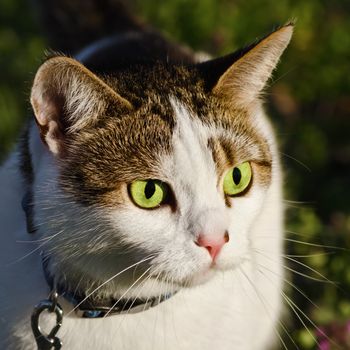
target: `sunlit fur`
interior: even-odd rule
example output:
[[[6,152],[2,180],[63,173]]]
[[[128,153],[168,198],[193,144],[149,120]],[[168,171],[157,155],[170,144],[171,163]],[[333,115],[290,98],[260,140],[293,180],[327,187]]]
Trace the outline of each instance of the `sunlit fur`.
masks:
[[[79,197],[79,188],[74,188],[72,150],[68,144],[67,159],[49,145],[61,143],[55,132],[41,143],[39,129],[32,123],[29,130],[29,143],[35,177],[33,182],[34,222],[38,231],[33,237],[27,234],[25,227],[25,218],[20,203],[25,191],[18,169],[19,153],[14,153],[0,170],[1,192],[1,206],[0,221],[2,226],[0,264],[1,279],[0,292],[1,307],[0,328],[0,349],[35,349],[29,321],[32,308],[38,301],[47,297],[49,290],[42,272],[41,251],[50,258],[49,269],[56,280],[72,290],[76,288],[97,297],[133,298],[152,297],[177,291],[170,299],[145,312],[94,319],[77,318],[71,305],[61,298],[60,302],[66,312],[59,335],[67,349],[188,349],[192,350],[233,349],[257,350],[270,348],[275,339],[281,307],[283,214],[281,188],[282,182],[277,149],[273,132],[258,99],[240,114],[232,106],[220,101],[220,94],[208,98],[207,116],[198,115],[192,104],[169,93],[167,97],[168,111],[172,115],[174,123],[168,148],[162,153],[153,155],[157,161],[149,165],[156,177],[169,185],[175,198],[175,204],[162,206],[153,210],[145,210],[135,206],[128,196],[127,183],[121,183],[110,193],[86,202]],[[227,168],[245,161],[252,162],[253,181],[248,191],[241,196],[226,199],[222,188],[223,178],[220,168],[211,146],[214,141],[227,147],[227,141],[234,157],[227,160]],[[194,244],[200,232],[214,237],[228,231],[229,239],[213,265],[206,249]],[[82,133],[75,146],[87,144],[93,133]],[[288,38],[275,54],[279,56],[287,44]],[[141,176],[143,170],[135,168],[135,173],[128,176]],[[267,80],[265,62],[260,70]],[[35,89],[32,96],[44,96]],[[264,266],[264,274],[260,273],[260,266]],[[154,150],[146,149],[150,155]]]
[[[77,235],[80,240],[98,233],[104,236],[105,241],[94,246],[98,254],[103,254],[104,245],[108,249],[114,242],[114,235],[120,234],[126,242],[139,246],[145,258],[150,250],[160,252],[153,261],[154,277],[161,271],[167,283],[159,283],[150,278],[143,287],[132,290],[126,296],[151,296],[175,289],[181,291],[168,301],[146,312],[130,316],[114,316],[106,319],[88,320],[74,318],[74,314],[65,318],[60,335],[69,348],[79,349],[88,348],[114,348],[115,344],[123,344],[126,349],[179,349],[209,349],[220,344],[219,349],[230,349],[233,344],[240,349],[263,349],[271,337],[279,310],[279,286],[281,282],[281,265],[277,263],[280,259],[281,229],[280,176],[273,137],[262,113],[255,116],[261,126],[261,132],[267,136],[274,156],[271,186],[267,190],[254,184],[248,196],[235,199],[232,208],[227,208],[217,185],[215,166],[204,141],[216,131],[192,122],[185,107],[173,100],[179,120],[173,140],[175,149],[173,157],[164,158],[164,171],[168,175],[181,207],[181,218],[176,218],[168,207],[155,211],[145,211],[130,204],[123,209],[103,213],[96,208],[83,208],[69,198],[58,191],[55,185],[56,177],[49,152],[37,140],[35,158],[38,191],[35,200],[45,208],[43,214],[47,218],[37,218],[43,233],[49,239],[40,243],[49,246],[60,244],[60,236],[69,236],[69,241],[73,246]],[[9,235],[3,234],[1,247],[7,247],[1,257],[3,282],[1,290],[1,300],[12,307],[7,311],[1,308],[6,317],[1,329],[1,341],[9,348],[32,348],[28,317],[32,306],[47,295],[47,288],[41,272],[41,263],[38,251],[19,261],[27,253],[33,250],[33,244],[18,243]],[[17,240],[31,240],[25,233],[23,214],[13,194],[13,181],[18,182],[16,173],[9,178],[9,164],[2,169],[1,177],[2,183],[9,182],[4,188],[2,199],[7,199],[1,220],[7,232],[18,232]],[[194,235],[202,230],[214,233],[223,229],[229,229],[230,240],[218,258],[215,271],[207,272],[210,261],[208,253],[193,244]],[[134,261],[135,257],[127,258],[127,251],[114,255],[113,266],[104,266],[102,271],[98,265],[84,260],[89,274],[104,280]],[[267,284],[257,272],[256,264],[263,264],[271,269],[270,279],[274,282]],[[59,254],[58,259],[64,259],[70,247],[52,247]],[[117,283],[112,284],[106,289],[120,295],[127,287],[119,289]],[[261,262],[262,257],[253,253],[255,248],[265,252],[271,258]],[[112,232],[104,232],[104,220],[111,222],[114,228]],[[43,197],[49,189],[51,194],[49,200]],[[13,211],[16,205],[17,219],[13,221]],[[21,192],[20,188],[16,199],[20,202]],[[107,257],[97,257],[110,264]],[[69,265],[64,273],[69,275]],[[60,211],[53,214],[58,205]],[[264,300],[265,307],[258,298]],[[55,224],[62,230],[57,231]]]

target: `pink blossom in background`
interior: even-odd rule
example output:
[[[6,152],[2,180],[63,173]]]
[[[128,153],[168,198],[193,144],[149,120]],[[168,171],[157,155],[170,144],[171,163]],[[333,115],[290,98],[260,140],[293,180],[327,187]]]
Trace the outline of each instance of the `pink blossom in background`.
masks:
[[[333,323],[329,325],[323,327],[316,330],[316,335],[318,342],[318,350],[331,350],[340,348],[345,350],[346,349],[350,350],[350,320],[344,324],[340,323]]]

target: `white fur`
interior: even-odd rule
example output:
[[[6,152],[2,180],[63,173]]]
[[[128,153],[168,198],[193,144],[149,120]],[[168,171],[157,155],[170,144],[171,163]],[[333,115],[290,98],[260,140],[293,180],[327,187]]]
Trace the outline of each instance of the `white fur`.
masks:
[[[74,244],[85,244],[84,249],[97,252],[113,248],[117,251],[126,243],[138,245],[141,250],[157,249],[161,252],[153,263],[151,272],[157,275],[157,265],[167,272],[170,283],[147,282],[144,289],[134,288],[127,296],[148,296],[168,291],[179,290],[175,296],[152,309],[137,314],[112,316],[104,319],[84,319],[75,317],[74,313],[68,314],[70,307],[66,305],[62,329],[58,333],[64,344],[64,349],[84,349],[197,350],[228,349],[255,350],[268,349],[275,336],[275,328],[280,310],[280,293],[282,277],[281,252],[282,228],[281,177],[273,134],[262,111],[258,110],[255,115],[260,131],[268,139],[273,155],[272,183],[266,190],[255,183],[246,197],[236,198],[232,208],[226,208],[222,193],[217,187],[218,179],[210,152],[206,147],[207,139],[218,131],[201,123],[182,105],[173,99],[172,103],[177,117],[177,127],[173,138],[174,154],[163,159],[162,177],[173,187],[180,210],[175,215],[169,208],[147,211],[138,208],[130,203],[121,209],[104,211],[99,208],[83,208],[58,189],[56,167],[52,156],[40,143],[35,127],[31,131],[31,150],[34,155],[36,219],[40,231],[31,238],[25,230],[25,219],[20,204],[24,191],[17,167],[17,153],[13,154],[0,170],[1,196],[0,274],[0,349],[35,349],[30,327],[30,316],[33,306],[49,292],[42,273],[40,253],[42,249],[51,253],[54,264],[50,267],[55,274],[55,266],[71,266],[75,261],[97,278],[106,279],[126,266],[134,258],[126,252],[114,261],[115,266],[108,260],[104,267],[106,275],[102,276],[100,267],[104,256],[88,261],[78,254]],[[211,262],[207,250],[194,244],[195,235],[203,231],[214,236],[226,230],[230,233],[230,239],[220,253],[215,270],[208,271]],[[131,276],[127,274],[110,288],[119,296],[126,292]],[[22,243],[52,236],[50,242]],[[190,287],[179,288],[184,278]]]

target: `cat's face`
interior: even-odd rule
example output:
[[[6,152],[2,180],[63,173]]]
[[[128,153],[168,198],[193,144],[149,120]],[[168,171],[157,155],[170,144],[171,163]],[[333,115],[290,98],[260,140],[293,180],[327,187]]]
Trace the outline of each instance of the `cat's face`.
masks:
[[[179,285],[192,285],[205,280],[216,270],[233,268],[243,260],[249,258],[249,229],[264,201],[264,193],[271,180],[271,156],[264,135],[247,120],[243,129],[239,130],[238,125],[234,123],[224,128],[219,121],[224,111],[217,109],[213,113],[213,118],[210,122],[201,120],[197,115],[187,109],[181,102],[171,99],[176,123],[171,134],[169,152],[157,155],[157,160],[148,178],[156,178],[168,185],[171,192],[170,202],[152,210],[143,209],[135,205],[127,190],[128,183],[123,184],[119,193],[122,204],[111,212],[111,219],[125,241],[142,249],[149,254],[154,254],[154,274],[159,273],[170,281]],[[246,163],[251,167],[252,176],[246,184],[246,188],[234,196],[225,193],[224,179],[230,177],[232,167],[239,171],[239,166]],[[200,236],[213,241],[214,248],[216,241],[220,249],[216,256],[210,254],[210,250],[197,242]],[[139,178],[143,179],[134,168],[135,181]]]
[[[272,136],[261,120],[261,107],[257,96],[290,38],[290,27],[283,27],[225,69],[211,87],[201,70],[209,67],[139,67],[103,81],[72,60],[60,57],[49,60],[38,74],[33,90],[32,101],[43,139],[53,154],[52,159],[56,170],[51,181],[55,182],[49,200],[37,195],[38,220],[52,234],[61,231],[48,245],[47,253],[52,255],[53,269],[63,270],[64,275],[71,276],[72,284],[83,276],[88,280],[101,282],[125,268],[142,260],[148,260],[115,278],[107,288],[116,285],[127,287],[141,276],[156,284],[161,280],[176,289],[202,283],[221,270],[232,270],[250,257],[250,228],[265,204],[265,193],[273,180],[274,157],[270,149]],[[53,84],[39,88],[52,70],[58,80],[58,69],[65,78],[71,81],[63,91],[61,76],[59,91],[51,92]],[[261,70],[256,68],[254,80],[247,71],[254,65],[262,64]],[[271,53],[265,64],[261,63],[263,54],[268,56],[271,43]],[[63,105],[58,105],[63,96],[66,100]]]

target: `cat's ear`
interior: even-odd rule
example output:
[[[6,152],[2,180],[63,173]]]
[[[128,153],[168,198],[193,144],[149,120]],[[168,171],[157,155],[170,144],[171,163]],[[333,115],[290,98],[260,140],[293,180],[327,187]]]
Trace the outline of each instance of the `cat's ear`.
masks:
[[[289,23],[270,34],[255,44],[251,45],[242,51],[235,53],[213,61],[212,63],[208,62],[206,69],[210,68],[216,69],[215,77],[211,76],[211,89],[213,93],[221,98],[231,101],[237,106],[243,107],[248,105],[258,98],[266,84],[278,62],[280,57],[287,46],[291,38],[293,30],[293,24]]]
[[[59,154],[62,150],[70,135],[79,131],[88,126],[93,124],[106,113],[109,108],[115,108],[121,112],[126,112],[132,109],[130,102],[123,98],[102,80],[77,61],[70,58],[59,56],[47,60],[39,69],[35,77],[31,93],[31,102],[42,139],[54,154]]]

